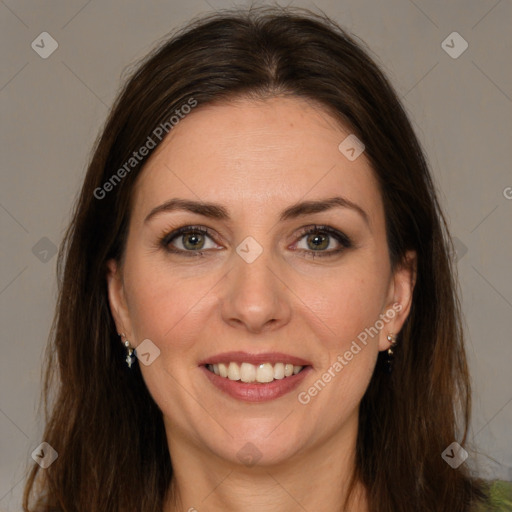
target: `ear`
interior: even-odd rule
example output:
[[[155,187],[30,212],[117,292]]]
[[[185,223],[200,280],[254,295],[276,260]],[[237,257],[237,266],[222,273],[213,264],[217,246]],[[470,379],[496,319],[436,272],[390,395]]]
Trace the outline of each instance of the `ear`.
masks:
[[[118,334],[124,333],[127,339],[131,340],[132,336],[132,329],[125,294],[122,271],[117,261],[112,259],[107,261],[107,265],[108,269],[106,279],[107,279],[108,295],[110,309],[115,322]]]
[[[408,251],[405,256],[403,262],[398,265],[390,281],[388,293],[387,302],[381,316],[387,320],[386,324],[379,334],[379,351],[386,350],[390,347],[390,343],[387,339],[388,333],[398,334],[402,328],[409,314],[412,304],[412,300],[417,274],[417,255],[415,251]]]

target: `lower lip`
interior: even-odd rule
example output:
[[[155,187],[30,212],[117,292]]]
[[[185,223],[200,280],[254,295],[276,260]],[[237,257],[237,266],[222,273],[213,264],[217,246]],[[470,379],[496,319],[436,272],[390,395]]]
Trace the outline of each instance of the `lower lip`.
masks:
[[[276,399],[296,389],[304,379],[311,369],[311,366],[306,366],[300,373],[281,379],[277,379],[269,383],[244,383],[241,381],[236,381],[223,377],[217,375],[209,370],[204,366],[200,366],[212,384],[225,393],[236,399],[251,402],[262,402]]]

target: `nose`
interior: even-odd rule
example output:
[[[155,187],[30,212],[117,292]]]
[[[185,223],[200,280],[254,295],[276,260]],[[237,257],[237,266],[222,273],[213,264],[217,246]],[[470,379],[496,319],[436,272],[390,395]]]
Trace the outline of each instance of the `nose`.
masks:
[[[293,295],[283,278],[283,272],[280,272],[275,261],[272,262],[268,252],[264,251],[254,262],[249,263],[235,253],[233,256],[234,266],[224,281],[221,310],[224,321],[234,327],[246,329],[252,333],[258,333],[281,328],[289,322],[291,317],[291,296]]]

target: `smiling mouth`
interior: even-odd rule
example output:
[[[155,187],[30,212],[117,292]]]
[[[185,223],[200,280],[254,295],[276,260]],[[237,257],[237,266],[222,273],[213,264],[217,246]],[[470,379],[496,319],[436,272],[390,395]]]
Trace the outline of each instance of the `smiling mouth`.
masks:
[[[274,364],[269,363],[265,363],[254,365],[250,363],[244,362],[240,364],[233,362],[213,364],[206,364],[205,367],[211,372],[221,377],[234,381],[240,381],[244,383],[259,383],[264,384],[279,380],[285,379],[301,372],[307,366],[299,366],[288,363],[279,362]]]

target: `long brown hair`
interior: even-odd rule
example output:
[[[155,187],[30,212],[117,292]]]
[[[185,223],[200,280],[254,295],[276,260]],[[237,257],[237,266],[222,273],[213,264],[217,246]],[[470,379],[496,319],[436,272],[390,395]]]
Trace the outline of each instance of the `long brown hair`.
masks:
[[[267,8],[218,12],[195,20],[158,47],[139,65],[121,92],[96,143],[75,210],[58,255],[59,298],[48,344],[43,394],[46,425],[43,438],[59,453],[56,461],[43,471],[35,463],[26,482],[23,505],[25,511],[161,511],[173,474],[161,412],[147,390],[137,363],[129,371],[107,300],[106,261],[123,257],[134,185],[149,155],[126,166],[135,151],[147,144],[149,136],[158,145],[157,128],[165,125],[186,104],[195,101],[199,106],[241,97],[297,96],[320,104],[361,140],[379,182],[384,203],[391,267],[402,264],[407,250],[415,250],[418,256],[417,277],[411,312],[399,336],[392,375],[381,372],[381,357],[361,404],[355,477],[367,487],[371,512],[465,512],[484,495],[482,483],[472,477],[464,464],[453,470],[440,455],[455,440],[465,445],[471,406],[470,385],[463,341],[462,323],[452,259],[453,248],[424,154],[394,90],[361,43],[328,18],[300,9]],[[33,494],[37,502],[29,505]]]

